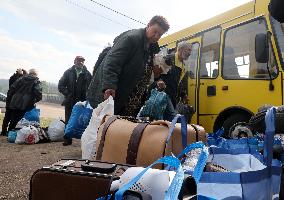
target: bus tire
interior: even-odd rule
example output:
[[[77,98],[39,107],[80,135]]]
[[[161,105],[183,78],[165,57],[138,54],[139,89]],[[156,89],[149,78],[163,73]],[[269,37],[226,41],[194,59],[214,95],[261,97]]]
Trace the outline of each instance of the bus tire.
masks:
[[[224,137],[229,138],[231,138],[231,134],[230,131],[233,126],[237,123],[243,122],[246,123],[249,121],[250,117],[249,115],[241,114],[234,114],[230,116],[224,121],[223,125],[224,131]]]

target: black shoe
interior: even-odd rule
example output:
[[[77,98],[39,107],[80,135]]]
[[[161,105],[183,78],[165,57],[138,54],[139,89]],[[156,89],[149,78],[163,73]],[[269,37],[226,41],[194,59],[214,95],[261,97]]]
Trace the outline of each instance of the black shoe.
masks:
[[[63,146],[67,146],[72,144],[72,139],[64,139]]]

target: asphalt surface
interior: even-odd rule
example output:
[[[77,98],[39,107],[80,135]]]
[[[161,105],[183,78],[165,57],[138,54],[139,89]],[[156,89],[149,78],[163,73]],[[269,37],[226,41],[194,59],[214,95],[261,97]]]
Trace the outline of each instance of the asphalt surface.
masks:
[[[46,143],[42,144],[26,145],[12,144],[7,142],[5,137],[1,136],[0,139],[0,200],[7,199],[12,199],[19,200],[28,199],[30,179],[33,173],[44,165],[48,165],[53,163],[63,158],[81,158],[81,148],[80,140],[74,140],[72,146],[62,146],[62,142]]]

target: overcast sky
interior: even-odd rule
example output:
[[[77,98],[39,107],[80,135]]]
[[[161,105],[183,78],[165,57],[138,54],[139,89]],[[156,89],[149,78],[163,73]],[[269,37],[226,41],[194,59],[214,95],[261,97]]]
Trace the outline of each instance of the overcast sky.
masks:
[[[129,29],[145,27],[140,24],[106,9],[98,5],[91,0],[0,0],[0,79],[5,78],[7,79],[14,73],[16,69],[21,67],[26,69],[35,68],[39,70],[39,75],[41,80],[57,83],[65,70],[72,66],[75,56],[82,55],[86,59],[85,64],[91,73],[93,67],[100,52],[108,43],[112,43],[113,39],[120,33]],[[176,0],[174,1],[162,0],[93,0],[127,15],[146,24],[155,15],[164,15],[168,20],[171,27],[168,33],[172,33],[209,18],[243,4],[251,0]]]

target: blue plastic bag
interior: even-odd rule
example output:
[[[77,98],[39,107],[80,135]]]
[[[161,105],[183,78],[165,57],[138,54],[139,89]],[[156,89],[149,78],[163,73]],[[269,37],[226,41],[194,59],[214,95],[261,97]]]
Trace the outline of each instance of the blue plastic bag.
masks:
[[[250,149],[251,152],[257,152],[258,150],[258,138],[254,137],[252,138],[248,138],[230,139],[226,139],[222,137],[224,130],[223,128],[222,128],[217,131],[218,132],[208,134],[208,145],[211,146],[215,146],[227,149]]]
[[[17,132],[15,131],[9,131],[8,134],[8,138],[7,139],[9,143],[15,143],[16,138],[17,136]]]
[[[29,121],[34,121],[39,123],[40,121],[40,109],[38,109],[35,107],[31,110],[26,112],[23,118],[24,118]]]
[[[165,196],[164,200],[172,200],[177,199],[178,196],[183,183],[184,175],[184,174],[180,161],[176,158],[172,156],[166,156],[159,159],[149,166],[142,171],[136,176],[132,179],[126,184],[121,187],[115,194],[115,200],[123,200],[123,195],[125,191],[126,191],[134,184],[140,179],[141,179],[144,174],[153,166],[157,164],[165,164],[169,166],[167,167],[172,167],[174,168],[176,173],[167,191],[165,191]],[[111,195],[106,196],[108,197],[103,197],[96,199],[99,200],[110,199]]]
[[[87,103],[88,104],[86,101],[85,105],[79,104],[78,103],[73,106],[72,112],[69,120],[68,123],[65,128],[64,135],[65,138],[75,138],[80,139],[85,129],[86,129],[88,125],[92,115],[93,109],[87,107]]]
[[[251,200],[270,199],[279,195],[280,185],[280,181],[281,165],[280,161],[272,159],[272,152],[275,129],[275,108],[268,110],[266,116],[266,128],[264,146],[264,155],[255,152],[251,153],[249,148],[228,149],[215,147],[210,147],[210,152],[209,159],[213,163],[222,166],[231,172],[203,172],[197,188],[198,194],[211,197],[217,199],[247,199]]]
[[[218,147],[232,150],[235,149],[248,149],[251,153],[261,151],[263,150],[264,136],[258,134],[253,137],[248,138],[230,139],[226,139],[222,137],[224,130],[223,128],[217,131],[217,132],[208,134],[208,146],[213,146],[211,145]],[[277,149],[278,148],[282,148],[281,139],[280,139],[276,137],[274,140],[273,147]]]
[[[164,119],[164,114],[166,110],[168,102],[168,98],[169,98],[166,93],[162,91],[158,91],[157,89],[152,89],[151,92],[151,94],[149,98],[141,109],[138,115],[138,117],[148,117],[151,119],[160,120]]]
[[[170,200],[177,199],[179,193],[183,182],[184,176],[183,170],[180,162],[177,158],[169,156],[165,156],[165,157],[159,159],[152,164],[146,168],[135,177],[128,183],[126,184],[116,192],[115,196],[115,200],[122,200],[124,192],[127,190],[136,182],[142,177],[144,173],[154,165],[159,164],[157,163],[165,164],[176,169],[176,174],[171,183],[171,184],[166,192],[165,190],[165,200]]]

